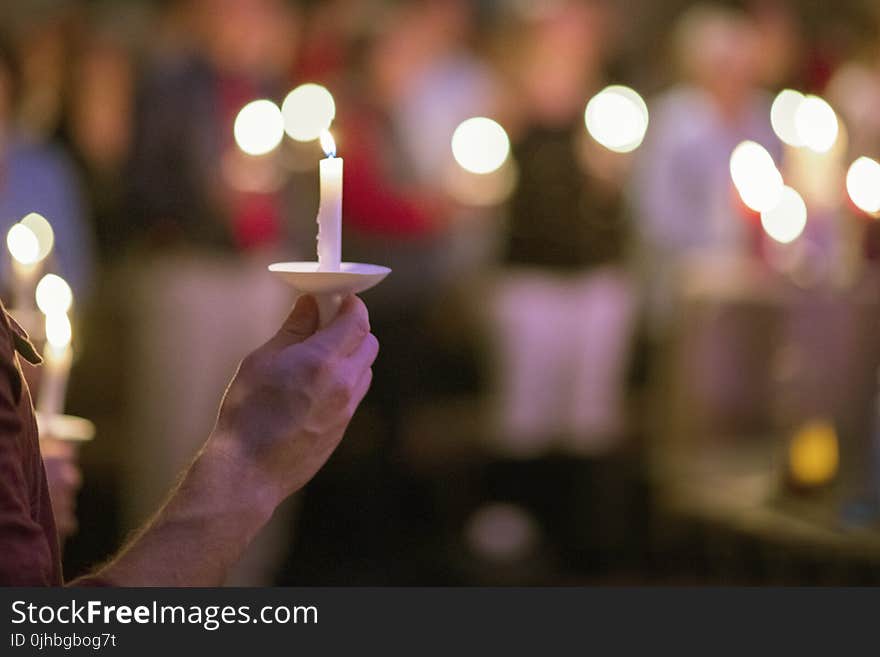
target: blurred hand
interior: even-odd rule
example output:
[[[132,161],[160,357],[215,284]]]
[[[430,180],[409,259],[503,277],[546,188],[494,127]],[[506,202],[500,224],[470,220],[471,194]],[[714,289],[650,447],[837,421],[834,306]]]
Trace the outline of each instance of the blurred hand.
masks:
[[[265,485],[278,501],[305,485],[327,460],[339,443],[356,409],[368,390],[372,379],[371,367],[378,353],[378,341],[370,332],[368,313],[362,301],[353,295],[345,300],[337,317],[326,328],[318,330],[318,307],[312,296],[300,297],[291,314],[274,337],[243,360],[225,395],[214,432],[205,449],[217,451],[243,468],[250,481]]]

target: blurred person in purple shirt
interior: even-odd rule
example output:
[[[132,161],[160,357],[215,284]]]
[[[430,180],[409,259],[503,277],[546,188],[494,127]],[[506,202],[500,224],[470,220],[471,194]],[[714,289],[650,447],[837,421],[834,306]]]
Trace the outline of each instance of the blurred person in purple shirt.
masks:
[[[90,234],[84,219],[84,210],[76,172],[72,162],[60,147],[39,141],[19,129],[17,118],[17,100],[20,81],[16,57],[8,45],[0,44],[0,230],[4,236],[10,227],[31,212],[36,212],[49,219],[55,234],[53,256],[56,272],[68,280],[79,300],[87,296],[92,264],[92,243]],[[0,258],[0,266],[5,288],[9,287],[9,258]]]

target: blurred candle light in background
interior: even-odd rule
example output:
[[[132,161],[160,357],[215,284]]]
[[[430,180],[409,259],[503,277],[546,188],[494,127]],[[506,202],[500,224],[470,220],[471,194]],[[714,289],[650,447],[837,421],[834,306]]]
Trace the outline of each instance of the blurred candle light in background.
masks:
[[[590,135],[599,143],[610,150],[621,153],[631,152],[640,146],[647,131],[649,116],[647,106],[639,94],[632,89],[621,85],[614,85],[605,88],[597,94],[588,102],[585,112],[585,124]]]
[[[791,89],[784,89],[774,99],[771,109],[771,122],[773,130],[782,142],[793,147],[802,147],[804,143],[796,126],[795,117],[798,109],[805,98],[804,94]]]
[[[812,151],[819,153],[824,153],[830,150],[837,139],[839,128],[837,116],[829,104],[822,98],[812,95],[807,95],[797,106],[794,117],[795,126],[800,142]]]
[[[51,251],[54,245],[54,232],[48,220],[38,213],[30,213],[22,219],[20,223],[31,230],[36,237],[39,244],[37,261],[41,260],[47,257]]]
[[[62,414],[64,407],[67,385],[72,359],[72,350],[70,345],[72,337],[72,329],[70,321],[66,312],[53,312],[46,315],[45,325],[46,335],[46,346],[44,350],[44,362],[40,377],[40,385],[37,403],[37,411],[44,416],[52,416]]]
[[[785,244],[792,242],[802,234],[807,222],[807,210],[805,202],[799,193],[789,186],[784,186],[779,201],[776,206],[769,210],[761,213],[761,220],[762,226],[767,234],[776,241]]]
[[[861,210],[869,214],[876,215],[880,210],[880,163],[868,157],[859,157],[850,166],[846,176],[846,188],[853,203]]]
[[[27,313],[33,308],[34,286],[40,271],[40,262],[46,258],[53,246],[54,238],[51,227],[45,219],[39,215],[33,214],[25,218],[29,220],[27,224],[23,221],[13,225],[7,234],[7,246],[12,258],[12,294],[11,307],[17,311]],[[29,325],[28,330],[35,328]]]
[[[746,206],[757,212],[763,212],[772,209],[779,203],[784,185],[782,176],[769,152],[761,145],[753,141],[744,141],[737,146],[730,155],[730,171],[734,184]]]
[[[333,96],[325,87],[311,82],[297,87],[288,94],[282,104],[281,111],[283,119],[284,131],[294,140],[304,142],[312,141],[319,138],[324,131],[328,130],[336,115],[336,108]]]
[[[37,285],[35,295],[37,306],[46,316],[61,313],[66,313],[70,310],[73,300],[73,296],[71,288],[65,280],[59,276],[54,274],[46,274]]]
[[[789,447],[789,473],[796,484],[807,487],[819,486],[830,482],[837,474],[839,463],[839,441],[834,427],[830,422],[823,420],[813,420],[808,422],[792,437]]]
[[[485,117],[474,117],[462,122],[453,133],[451,144],[453,155],[457,163],[465,170],[477,174],[488,174],[500,168],[508,158],[510,151],[510,142],[507,134],[503,127],[493,120]]]
[[[40,246],[38,238],[31,229],[20,223],[16,223],[10,229],[7,234],[7,246],[14,262],[27,266],[36,264],[39,260]]]
[[[284,134],[284,123],[281,111],[276,104],[269,100],[262,99],[251,102],[241,109],[234,122],[234,135],[236,143],[241,150],[249,155],[257,156],[267,154],[276,148],[282,141]]]

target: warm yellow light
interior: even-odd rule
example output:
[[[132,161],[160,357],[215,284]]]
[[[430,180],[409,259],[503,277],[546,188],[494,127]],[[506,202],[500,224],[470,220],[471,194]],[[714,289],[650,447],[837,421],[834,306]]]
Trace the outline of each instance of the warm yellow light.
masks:
[[[30,265],[39,261],[40,245],[37,237],[31,229],[21,223],[17,223],[12,226],[7,234],[7,246],[13,258],[20,263],[24,265]]]
[[[594,96],[588,103],[585,112],[585,122],[588,132],[596,141],[610,150],[623,153],[635,150],[642,142],[648,127],[649,117],[647,106],[639,94],[631,88],[619,85],[607,87]]]
[[[827,421],[815,420],[806,424],[792,438],[789,449],[789,462],[791,477],[799,484],[810,486],[818,486],[829,482],[837,472],[839,464],[839,453],[838,438],[834,427]]]
[[[39,245],[38,256],[37,260],[41,260],[48,256],[54,245],[54,232],[48,220],[38,213],[30,213],[22,219],[20,223],[30,229],[36,237]]]
[[[849,168],[846,178],[846,185],[849,196],[855,205],[866,213],[873,214],[880,212],[880,163],[868,157],[859,157]]]
[[[498,169],[507,160],[510,150],[510,144],[508,136],[503,127],[493,120],[483,117],[473,117],[460,124],[453,133],[451,144],[453,154],[456,161],[460,166],[471,173],[482,174],[490,173]]]
[[[320,135],[320,143],[322,148],[327,156],[328,157],[335,157],[337,149],[335,140],[329,130],[323,130]]]
[[[57,312],[46,315],[45,323],[46,337],[49,344],[57,350],[65,349],[70,343],[72,338],[72,327],[69,319],[66,313],[61,312]]]
[[[794,116],[795,126],[800,142],[809,149],[819,153],[824,153],[830,150],[837,139],[839,128],[837,117],[830,105],[823,99],[817,96],[807,95],[797,107]]]
[[[792,242],[802,234],[807,222],[807,210],[805,202],[797,191],[790,187],[784,185],[778,205],[769,210],[761,213],[761,222],[765,231],[770,237],[779,242],[785,244]]]
[[[289,93],[283,102],[281,109],[283,117],[284,131],[295,140],[305,142],[315,140],[330,127],[335,117],[336,111],[335,101],[331,93],[323,86],[311,82],[297,87]]]
[[[234,137],[239,148],[247,154],[256,156],[268,153],[276,148],[280,143],[284,134],[283,120],[280,109],[271,100],[256,100],[245,106],[236,117],[234,124]]]
[[[748,207],[757,212],[761,212],[769,210],[776,206],[779,202],[784,184],[781,173],[777,169],[772,157],[764,147],[753,141],[743,141],[733,151],[730,158],[730,172],[734,183],[743,201]]]
[[[73,296],[71,288],[63,278],[54,274],[47,274],[41,279],[37,285],[35,293],[37,305],[42,312],[47,315],[68,312],[72,305],[73,300]]]
[[[805,145],[796,127],[795,117],[798,109],[805,98],[804,94],[791,89],[784,89],[774,99],[771,109],[771,122],[773,130],[780,140],[791,146],[798,147]]]

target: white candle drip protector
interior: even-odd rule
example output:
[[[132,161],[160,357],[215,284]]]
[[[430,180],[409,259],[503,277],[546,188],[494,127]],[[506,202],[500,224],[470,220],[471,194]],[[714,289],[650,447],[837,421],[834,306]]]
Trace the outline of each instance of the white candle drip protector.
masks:
[[[377,285],[391,272],[389,268],[377,265],[345,262],[341,263],[339,271],[319,271],[319,264],[315,262],[283,262],[270,265],[268,270],[275,274],[299,294],[309,294],[314,296],[318,305],[320,326],[324,327],[335,318],[343,300],[347,295],[361,293]]]

